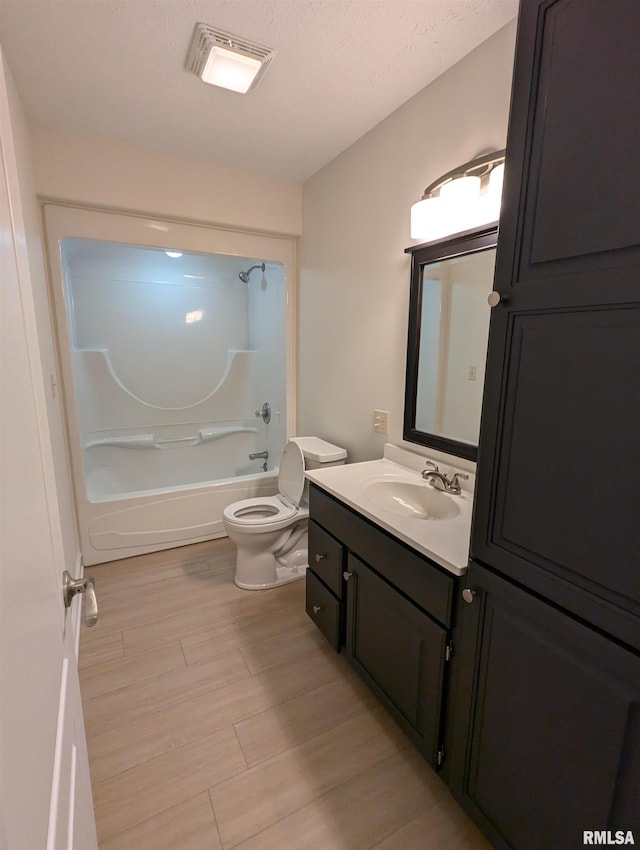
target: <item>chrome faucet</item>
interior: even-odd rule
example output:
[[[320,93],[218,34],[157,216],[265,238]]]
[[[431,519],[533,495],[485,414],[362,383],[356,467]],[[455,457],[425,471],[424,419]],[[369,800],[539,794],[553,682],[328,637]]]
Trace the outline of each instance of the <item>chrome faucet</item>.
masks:
[[[268,451],[264,451],[256,452],[249,454],[249,460],[263,459],[266,461],[268,458]]]
[[[427,466],[421,473],[422,477],[433,487],[438,490],[460,496],[461,490],[460,480],[468,480],[468,474],[457,472],[453,474],[450,479],[445,473],[440,472],[437,465],[431,461],[427,461]]]

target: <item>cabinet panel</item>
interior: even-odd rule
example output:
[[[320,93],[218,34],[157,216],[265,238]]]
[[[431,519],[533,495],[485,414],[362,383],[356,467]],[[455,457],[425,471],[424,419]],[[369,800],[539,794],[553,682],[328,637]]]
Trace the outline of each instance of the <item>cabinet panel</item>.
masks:
[[[640,753],[640,659],[573,619],[478,566],[471,565],[467,582],[478,594],[463,612],[459,654],[466,658],[456,688],[458,698],[451,783],[454,791],[489,834],[517,850],[547,850],[551,847],[580,847],[583,830],[640,830],[640,812],[638,808]]]
[[[516,316],[513,320],[513,337],[495,493],[495,510],[487,524],[477,525],[472,554],[549,596],[553,592],[543,585],[544,573],[550,573],[640,617],[640,587],[636,568],[640,544],[635,475],[630,471],[640,465],[637,430],[637,365],[640,360],[640,309],[608,309]],[[599,612],[576,611],[594,622]],[[532,565],[541,571],[538,585]],[[611,628],[604,619],[600,626]]]
[[[417,744],[433,766],[437,765],[443,695],[446,639],[446,631],[403,597],[355,556],[349,555],[348,568],[351,575],[348,583],[346,641],[347,657],[366,682],[388,707]]]
[[[623,271],[638,265],[640,252],[640,198],[634,164],[640,141],[640,115],[637,108],[637,95],[640,85],[640,62],[637,46],[640,41],[640,7],[636,0],[589,0],[521,0],[507,150],[507,159],[495,282],[522,291],[526,285],[554,278],[556,285],[574,297],[570,275],[585,276],[606,301],[617,302],[625,298],[606,277],[592,272],[618,267],[629,288],[634,288],[634,276]]]
[[[620,168],[618,163],[633,163],[640,145],[640,121],[638,117],[637,100],[640,89],[640,66],[637,55],[640,38],[640,8],[636,0],[615,0],[615,4],[580,0],[557,0],[544,9],[540,27],[542,46],[540,60],[541,80],[535,99],[536,115],[531,153],[539,171],[539,181],[530,186],[527,209],[530,218],[531,262],[537,263],[640,245],[640,195],[626,168]]]
[[[309,564],[312,569],[337,597],[342,597],[343,548],[341,543],[310,519],[308,531],[308,542]]]
[[[341,634],[340,622],[341,606],[339,601],[334,596],[312,572],[308,570],[305,577],[306,585],[306,612],[336,651],[339,651]]]

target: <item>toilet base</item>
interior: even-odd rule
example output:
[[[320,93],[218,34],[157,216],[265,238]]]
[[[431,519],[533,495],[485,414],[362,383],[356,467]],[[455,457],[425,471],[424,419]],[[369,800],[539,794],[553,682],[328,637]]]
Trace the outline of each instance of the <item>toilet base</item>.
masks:
[[[239,581],[237,575],[233,581],[239,588],[247,590],[261,590],[279,586],[304,578],[308,565],[304,560],[304,563],[290,563],[285,566],[277,566],[275,572],[276,573],[275,580],[265,583],[256,584]],[[305,559],[307,554],[306,550],[304,550]]]
[[[273,551],[237,545],[236,566],[234,581],[239,588],[249,590],[262,590],[288,583],[304,577],[307,569],[308,557],[306,522],[299,529],[295,536],[289,536],[289,544],[297,547],[285,552],[287,539],[280,539],[280,554],[276,555]]]

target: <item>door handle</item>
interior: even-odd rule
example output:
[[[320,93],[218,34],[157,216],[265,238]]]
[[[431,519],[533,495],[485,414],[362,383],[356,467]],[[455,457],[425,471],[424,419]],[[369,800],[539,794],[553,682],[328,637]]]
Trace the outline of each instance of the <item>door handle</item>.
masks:
[[[83,618],[85,626],[92,627],[97,623],[98,617],[98,608],[95,590],[95,581],[93,577],[89,576],[82,579],[74,579],[67,569],[63,573],[63,598],[65,607],[69,608],[73,599],[76,595],[81,593],[85,595],[84,612]]]

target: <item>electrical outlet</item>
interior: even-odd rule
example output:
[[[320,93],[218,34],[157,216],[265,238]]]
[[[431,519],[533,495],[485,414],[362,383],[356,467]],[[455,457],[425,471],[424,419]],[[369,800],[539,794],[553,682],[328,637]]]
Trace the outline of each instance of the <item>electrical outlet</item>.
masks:
[[[476,381],[477,379],[477,367],[475,366],[469,366],[468,369],[468,380],[471,381]]]
[[[386,435],[388,434],[389,411],[374,409],[373,428],[375,432]]]

